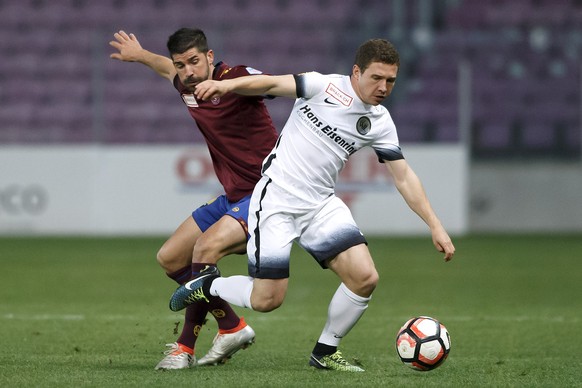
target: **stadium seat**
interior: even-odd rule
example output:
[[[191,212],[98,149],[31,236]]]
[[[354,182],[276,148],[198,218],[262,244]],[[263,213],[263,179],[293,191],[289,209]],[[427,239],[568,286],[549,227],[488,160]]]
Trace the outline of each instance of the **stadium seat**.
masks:
[[[103,126],[104,135],[99,142],[181,142],[199,138],[199,134],[172,87],[146,67],[109,60],[111,34],[120,29],[136,33],[145,48],[165,55],[167,36],[181,26],[199,26],[206,31],[217,58],[231,64],[245,64],[272,74],[315,70],[325,73],[347,73],[351,70],[352,50],[371,33],[381,35],[392,31],[389,24],[395,5],[381,0],[335,2],[331,0],[298,1],[284,0],[261,2],[250,0],[198,0],[186,3],[169,0],[145,0],[138,2],[123,0],[23,0],[0,2],[0,56],[0,125],[0,139],[31,141],[55,141],[70,136],[73,142],[94,140],[93,128]],[[477,124],[473,138],[476,145],[485,149],[500,149],[513,145],[538,149],[559,146],[580,149],[580,58],[582,54],[582,34],[578,28],[582,20],[582,6],[573,0],[445,1],[428,18],[434,33],[430,45],[419,47],[414,37],[420,18],[417,2],[402,2],[401,34],[392,37],[402,50],[402,80],[388,104],[403,141],[458,141],[457,104],[458,61],[463,60],[472,65],[472,120]],[[289,114],[288,105],[273,104],[273,117],[280,127]],[[540,27],[550,30],[548,45],[534,43],[531,32]],[[94,123],[92,114],[78,115],[77,111],[92,112],[103,106],[102,123]],[[553,128],[553,139],[538,127],[545,121]],[[170,128],[164,132],[157,131],[162,125]],[[79,130],[78,125],[86,125],[90,130]],[[513,125],[518,119],[522,126],[516,129]],[[33,115],[38,104],[45,106]]]

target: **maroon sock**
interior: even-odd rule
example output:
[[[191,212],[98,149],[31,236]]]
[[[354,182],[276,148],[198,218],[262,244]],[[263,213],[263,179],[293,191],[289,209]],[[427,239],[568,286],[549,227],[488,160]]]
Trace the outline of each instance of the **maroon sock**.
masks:
[[[208,311],[208,304],[204,303],[194,303],[194,304],[187,306],[183,328],[180,336],[177,340],[177,342],[193,349],[195,349],[195,345]]]
[[[198,276],[202,270],[206,268],[206,266],[216,266],[215,264],[197,263],[192,263],[189,267],[190,271],[190,275],[192,279]]]
[[[184,323],[180,337],[177,340],[177,342],[194,350],[196,341],[200,332],[201,327],[205,320],[208,310],[208,306],[201,303],[197,303],[187,307],[186,309]],[[188,265],[174,272],[166,274],[178,284],[183,284],[192,279],[192,265]]]
[[[190,280],[192,276],[191,267],[192,266],[188,265],[176,271],[171,273],[167,273],[167,276],[179,284],[183,284]]]
[[[209,297],[208,310],[215,318],[217,322],[219,330],[229,330],[234,328],[238,326],[240,322],[240,318],[228,303],[222,299],[218,297]]]
[[[226,301],[218,297],[209,297],[208,310],[215,318],[220,330],[229,330],[238,326],[240,322],[240,318]],[[198,275],[207,265],[211,266],[215,266],[214,264],[198,263],[192,263],[192,276],[194,277]]]

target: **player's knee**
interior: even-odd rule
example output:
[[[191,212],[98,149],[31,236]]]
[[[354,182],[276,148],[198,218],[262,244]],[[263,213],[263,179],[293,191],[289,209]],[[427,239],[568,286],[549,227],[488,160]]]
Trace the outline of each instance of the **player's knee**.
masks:
[[[281,306],[283,302],[285,295],[285,290],[275,287],[267,290],[263,289],[259,291],[254,289],[251,295],[251,306],[254,311],[265,312],[269,312],[274,310]]]
[[[156,258],[157,261],[160,266],[164,267],[167,262],[166,249],[163,247],[159,249],[157,253]]]
[[[251,303],[253,311],[264,312],[269,312],[274,310],[281,306],[283,301],[273,297],[266,297],[268,298],[262,297],[264,298],[259,298],[251,299]]]
[[[162,246],[157,253],[156,258],[156,259],[158,263],[162,268],[167,269],[172,263],[172,261],[168,251],[164,246]]]
[[[156,255],[156,259],[159,265],[168,273],[176,271],[191,263],[190,259],[185,257],[180,257],[180,255],[176,255],[171,249],[164,245],[159,250]]]
[[[359,295],[364,297],[368,297],[372,294],[376,287],[378,283],[379,279],[379,275],[377,271],[373,268],[368,271],[361,273],[356,283],[356,289],[355,293]]]
[[[364,286],[367,292],[371,295],[372,293],[375,289],[379,281],[379,276],[378,272],[374,269],[374,270],[370,272],[364,281]]]

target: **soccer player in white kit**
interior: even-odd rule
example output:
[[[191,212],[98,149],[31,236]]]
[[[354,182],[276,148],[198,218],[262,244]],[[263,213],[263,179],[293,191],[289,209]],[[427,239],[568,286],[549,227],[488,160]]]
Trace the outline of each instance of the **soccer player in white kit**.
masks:
[[[289,118],[274,149],[263,163],[263,176],[254,189],[249,210],[249,231],[251,235],[247,247],[250,276],[220,277],[216,268],[210,268],[198,278],[178,288],[170,300],[170,309],[177,311],[190,304],[206,300],[208,295],[219,296],[230,303],[262,312],[272,311],[282,304],[288,285],[290,252],[293,241],[297,243],[314,257],[321,266],[335,272],[342,282],[330,302],[327,322],[310,358],[310,365],[318,368],[357,372],[364,371],[361,367],[349,363],[337,349],[341,339],[352,329],[364,312],[379,278],[364,237],[347,207],[334,193],[339,174],[351,154],[366,146],[373,148],[381,163],[385,164],[397,188],[411,209],[419,215],[429,227],[435,247],[444,254],[445,262],[453,258],[455,247],[432,208],[419,179],[407,163],[400,148],[395,125],[387,109],[379,104],[392,92],[399,66],[399,55],[394,46],[386,40],[373,39],[361,44],[350,76],[324,75],[314,72],[295,75],[242,77],[230,80],[201,82],[196,88],[196,97],[205,100],[233,92],[244,95],[271,95],[297,98]]]

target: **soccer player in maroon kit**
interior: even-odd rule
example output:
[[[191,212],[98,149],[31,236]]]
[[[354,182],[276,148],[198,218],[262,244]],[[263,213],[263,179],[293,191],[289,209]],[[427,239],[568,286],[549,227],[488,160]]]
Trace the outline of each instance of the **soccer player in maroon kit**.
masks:
[[[224,194],[197,208],[177,229],[158,251],[157,260],[168,276],[179,284],[183,284],[199,274],[206,265],[215,265],[223,257],[231,253],[246,253],[248,205],[255,184],[260,179],[262,162],[274,146],[278,136],[266,107],[261,97],[242,96],[232,93],[210,101],[198,101],[194,95],[194,86],[205,80],[221,80],[261,73],[253,68],[242,66],[231,67],[222,62],[214,63],[214,52],[208,48],[205,34],[199,29],[182,28],[169,37],[167,45],[171,58],[156,54],[142,48],[134,34],[127,34],[123,31],[114,34],[115,40],[109,43],[119,51],[111,54],[111,58],[129,62],[141,62],[172,82],[178,91],[206,141],[217,177],[225,190]],[[233,310],[228,303],[214,296],[208,304],[193,304],[186,309],[183,331],[175,343],[167,344],[168,349],[156,369],[181,369],[190,367],[197,362],[194,353],[195,342],[209,310],[217,320],[219,331],[208,353],[198,361],[197,365],[214,365],[224,361],[237,351],[248,346],[254,341],[255,333]]]

